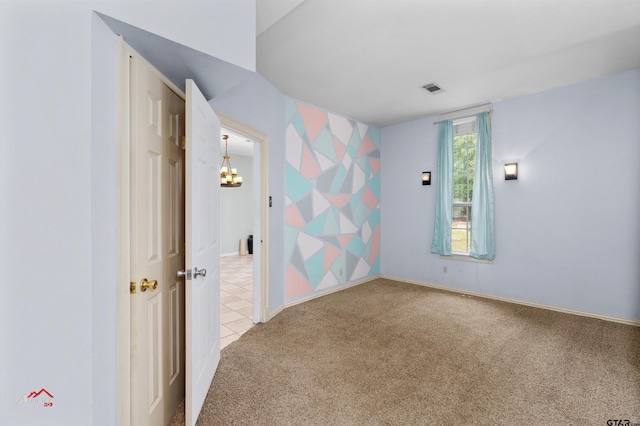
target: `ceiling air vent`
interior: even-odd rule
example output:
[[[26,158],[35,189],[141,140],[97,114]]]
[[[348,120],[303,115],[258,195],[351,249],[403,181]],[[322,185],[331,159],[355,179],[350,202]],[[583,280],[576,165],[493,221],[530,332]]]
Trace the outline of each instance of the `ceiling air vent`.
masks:
[[[432,94],[441,92],[443,90],[435,83],[431,83],[423,86],[421,87]]]

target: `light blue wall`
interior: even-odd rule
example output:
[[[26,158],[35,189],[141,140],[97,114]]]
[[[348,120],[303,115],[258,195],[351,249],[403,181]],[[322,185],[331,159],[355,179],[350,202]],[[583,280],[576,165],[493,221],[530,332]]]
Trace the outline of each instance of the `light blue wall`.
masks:
[[[217,96],[209,102],[213,108],[269,136],[269,192],[273,199],[273,207],[269,209],[269,230],[270,234],[269,247],[269,309],[272,313],[284,305],[284,271],[282,259],[284,255],[284,206],[285,132],[283,117],[285,106],[285,96],[270,83],[260,75],[255,74],[245,82]]]
[[[119,252],[117,226],[119,198],[117,169],[113,166],[117,161],[117,152],[114,145],[117,135],[116,123],[117,109],[116,89],[117,85],[116,76],[113,72],[113,59],[117,52],[116,40],[112,32],[97,15],[92,14],[92,125],[91,162],[92,166],[91,183],[91,228],[92,246],[91,255],[92,281],[91,279],[92,315],[93,319],[91,332],[92,352],[92,400],[97,401],[105,401],[109,403],[93,405],[92,422],[96,425],[115,420],[114,397],[117,393],[117,366],[114,361],[117,357],[117,344],[115,323],[118,314],[115,309],[118,293],[118,287],[113,285],[117,280],[119,258],[113,254]]]
[[[220,251],[222,255],[235,253],[239,253],[240,239],[246,240],[249,234],[253,234],[254,218],[255,212],[253,198],[253,193],[255,186],[255,179],[253,173],[253,158],[245,156],[232,155],[230,159],[232,167],[237,169],[239,174],[243,179],[243,184],[239,187],[220,187],[220,203],[221,213],[220,217],[221,229],[221,247]]]
[[[116,316],[115,293],[127,287],[115,288],[115,270],[120,254],[117,245],[117,211],[115,83],[116,61],[114,53],[115,36],[94,18],[92,8],[97,2],[0,2],[0,79],[2,86],[0,102],[0,275],[0,396],[0,425],[115,425],[117,420],[115,320]],[[256,50],[235,40],[255,39],[255,2],[250,0],[200,3],[215,19],[231,27],[224,39],[209,39],[209,46],[223,57],[238,59],[247,64],[253,64]],[[118,5],[122,19],[134,16],[136,22],[167,26],[191,38],[204,29],[187,21],[175,24],[172,11],[186,6],[164,2],[161,12],[148,14],[149,2],[99,2],[107,10],[109,3],[127,3]],[[21,396],[45,388],[54,395],[54,406],[50,409],[30,404],[16,404]]]
[[[436,186],[420,186],[420,172],[431,170],[436,181],[437,126],[432,125],[435,116],[382,129],[382,273],[399,278],[448,286],[455,288],[626,319],[640,319],[640,223],[637,219],[640,207],[640,69],[621,74],[493,104],[493,143],[496,231],[496,259],[491,265],[447,260],[430,253]],[[512,159],[519,162],[518,181],[505,181],[502,165]],[[392,180],[399,169],[409,181],[400,186]]]

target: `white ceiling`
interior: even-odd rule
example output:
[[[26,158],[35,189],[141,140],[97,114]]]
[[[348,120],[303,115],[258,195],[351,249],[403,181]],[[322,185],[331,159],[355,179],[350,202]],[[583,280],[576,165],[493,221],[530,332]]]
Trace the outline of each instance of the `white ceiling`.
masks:
[[[534,93],[640,67],[640,0],[316,0],[257,0],[257,71],[287,95],[369,124],[384,126],[411,120],[433,114]],[[434,81],[445,90],[437,94],[428,93],[420,87]]]
[[[253,157],[253,141],[226,128],[221,128],[221,135],[229,135],[228,142],[228,152],[231,158],[231,162],[233,163],[233,156],[244,156]],[[224,153],[225,151],[225,142],[221,138],[221,152]]]

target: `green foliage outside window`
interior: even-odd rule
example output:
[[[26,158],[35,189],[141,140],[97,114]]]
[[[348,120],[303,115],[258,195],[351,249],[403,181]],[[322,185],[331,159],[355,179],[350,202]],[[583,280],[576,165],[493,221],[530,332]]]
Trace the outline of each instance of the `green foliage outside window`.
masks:
[[[454,203],[468,203],[472,202],[473,185],[475,169],[475,162],[477,133],[471,133],[454,137],[453,156],[453,197]]]

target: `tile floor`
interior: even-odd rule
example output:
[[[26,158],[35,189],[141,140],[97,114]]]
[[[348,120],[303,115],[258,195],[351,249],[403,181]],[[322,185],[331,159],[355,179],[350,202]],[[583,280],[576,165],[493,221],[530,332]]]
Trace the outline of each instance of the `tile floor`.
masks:
[[[220,296],[221,306],[221,349],[237,339],[253,325],[252,319],[253,303],[253,255],[229,256],[221,257],[220,264],[221,292]]]

